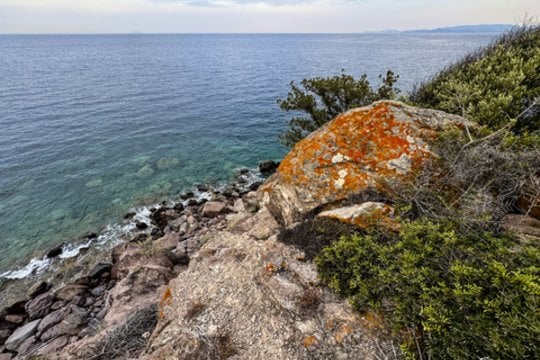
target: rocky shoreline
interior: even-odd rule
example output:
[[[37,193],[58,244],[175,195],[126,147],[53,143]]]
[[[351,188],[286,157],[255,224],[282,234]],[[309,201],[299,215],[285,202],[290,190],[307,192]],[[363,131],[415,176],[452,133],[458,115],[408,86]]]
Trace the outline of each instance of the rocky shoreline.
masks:
[[[196,193],[206,195],[197,197],[195,191],[182,194],[178,202],[164,201],[149,209],[148,221],[138,219],[135,212],[126,213],[124,219],[135,226],[131,239],[121,243],[92,260],[100,259],[99,263],[92,265],[92,270],[79,276],[65,285],[60,285],[40,280],[28,288],[20,289],[25,295],[9,302],[0,312],[0,360],[15,359],[24,359],[30,356],[43,356],[91,339],[102,330],[105,321],[108,329],[122,326],[129,318],[128,314],[133,310],[147,312],[150,318],[157,316],[156,300],[160,295],[160,289],[183,270],[207,239],[208,233],[223,230],[241,214],[253,213],[258,210],[256,190],[263,183],[247,169],[241,169],[235,182],[219,189],[204,185],[196,185]],[[261,161],[259,169],[262,176],[266,176],[276,169],[278,164],[272,161]],[[62,254],[62,245],[46,251],[45,257],[54,258]],[[98,234],[88,234],[85,238],[90,241],[97,239]],[[147,331],[151,331],[157,320],[148,322]],[[86,265],[93,263],[87,260]]]

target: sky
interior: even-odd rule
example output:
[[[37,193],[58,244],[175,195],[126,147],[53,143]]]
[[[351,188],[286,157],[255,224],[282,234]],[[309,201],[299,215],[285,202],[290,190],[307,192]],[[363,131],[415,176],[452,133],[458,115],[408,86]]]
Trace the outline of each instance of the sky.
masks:
[[[540,0],[0,0],[0,33],[220,33],[348,33],[394,29],[422,29],[467,24],[518,23],[527,17],[537,17],[540,13]]]

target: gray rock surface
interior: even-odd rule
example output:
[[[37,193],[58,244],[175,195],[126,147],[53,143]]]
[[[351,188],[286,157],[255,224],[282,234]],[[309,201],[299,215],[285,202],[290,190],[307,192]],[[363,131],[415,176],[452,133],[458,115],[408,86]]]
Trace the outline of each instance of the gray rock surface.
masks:
[[[28,323],[25,325],[16,329],[10,337],[6,341],[5,345],[6,349],[13,351],[18,350],[19,345],[35,333],[42,319],[38,319]]]

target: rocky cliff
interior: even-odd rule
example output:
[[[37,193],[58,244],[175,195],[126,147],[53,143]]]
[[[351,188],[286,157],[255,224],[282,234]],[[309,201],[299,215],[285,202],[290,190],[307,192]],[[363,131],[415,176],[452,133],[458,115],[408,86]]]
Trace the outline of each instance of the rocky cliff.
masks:
[[[53,293],[45,286],[27,300],[3,310],[1,322],[5,344],[0,359],[25,358],[31,355],[51,359],[105,359],[116,358],[171,359],[365,359],[397,358],[397,351],[391,337],[382,330],[380,320],[373,314],[361,315],[353,311],[349,304],[320,284],[309,245],[301,248],[288,239],[299,229],[298,222],[320,216],[344,221],[354,228],[370,225],[375,218],[390,226],[394,211],[385,198],[392,183],[412,182],[427,161],[437,157],[431,146],[439,131],[449,128],[460,129],[473,125],[463,118],[437,111],[414,108],[401,103],[384,101],[343,114],[299,143],[283,160],[276,172],[257,192],[216,194],[212,202],[154,208],[152,230],[114,249],[111,263],[97,268],[87,276]]]

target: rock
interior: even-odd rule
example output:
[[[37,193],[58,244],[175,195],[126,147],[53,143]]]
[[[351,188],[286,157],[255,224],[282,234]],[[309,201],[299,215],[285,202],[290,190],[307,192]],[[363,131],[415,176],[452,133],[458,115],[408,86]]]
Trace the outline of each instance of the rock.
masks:
[[[241,213],[246,211],[243,200],[239,198],[240,199],[236,199],[233,206],[233,211],[236,213]]]
[[[389,226],[393,225],[391,218],[394,212],[393,208],[386,204],[378,202],[365,202],[361,204],[343,207],[331,210],[324,211],[318,214],[318,217],[334,218],[343,222],[358,226],[363,229],[376,225],[383,226]]]
[[[13,356],[11,353],[1,353],[0,356],[0,360],[11,360]]]
[[[136,221],[135,224],[137,229],[142,230],[146,229],[147,227],[148,229],[148,224],[144,223],[146,222]]]
[[[180,202],[178,203],[176,203],[173,208],[174,208],[175,211],[179,213],[183,211],[184,209],[184,205]]]
[[[64,244],[63,243],[51,248],[47,251],[46,256],[49,258],[53,258],[58,256],[63,253],[63,248]]]
[[[54,311],[45,316],[37,328],[39,333],[42,333],[46,331],[63,320],[70,312],[70,308],[71,307],[67,306],[55,311]]]
[[[50,287],[50,286],[47,282],[43,281],[36,281],[30,288],[28,292],[28,297],[33,298],[47,291]]]
[[[17,351],[20,344],[33,335],[36,331],[42,319],[38,319],[33,321],[32,321],[21,327],[15,330],[12,334],[6,341],[4,345],[8,350],[13,351]]]
[[[178,254],[175,249],[175,251],[167,251],[165,254],[169,260],[170,260],[173,265],[179,265],[184,266],[188,265],[190,260],[188,255],[184,253],[182,254]]]
[[[195,199],[192,198],[188,200],[187,203],[188,206],[196,206],[198,205],[198,201]]]
[[[129,212],[125,214],[123,218],[127,220],[132,219],[136,214],[136,212]]]
[[[89,274],[88,277],[92,279],[96,279],[101,277],[101,275],[107,272],[110,272],[112,268],[112,264],[108,263],[98,263],[92,270]]]
[[[252,183],[249,185],[249,190],[252,191],[256,191],[263,183],[261,181],[257,181]]]
[[[17,351],[19,356],[23,355],[23,356],[30,352],[35,346],[36,344],[36,337],[33,335],[28,338],[24,341],[18,346]]]
[[[540,220],[529,216],[514,214],[508,214],[503,217],[501,223],[502,227],[507,230],[517,233],[519,235],[536,237],[540,238]]]
[[[155,241],[154,243],[158,248],[168,250],[175,248],[177,246],[179,239],[179,233],[173,232],[171,232],[156,240]]]
[[[25,307],[29,320],[34,320],[39,318],[43,318],[49,311],[55,297],[50,293],[44,293],[31,300],[26,303]]]
[[[384,349],[392,339],[372,333],[362,326],[360,314],[356,313],[345,299],[340,299],[332,293],[314,286],[318,281],[315,265],[311,262],[297,260],[300,250],[279,242],[274,235],[265,241],[253,241],[249,233],[235,234],[223,231],[214,234],[202,247],[185,271],[169,283],[158,329],[150,338],[145,354],[138,358],[142,360],[165,358],[170,359],[218,359],[232,356],[237,359],[376,359],[379,351],[375,344]],[[268,214],[269,218],[256,218],[252,224],[254,228],[272,226],[274,234],[278,228],[272,216]],[[310,352],[306,351],[306,338],[311,336],[317,340],[309,342]],[[223,356],[224,347],[229,355]]]
[[[79,328],[82,324],[86,322],[87,315],[87,311],[84,309],[74,305],[70,305],[70,313],[60,322],[41,334],[40,339],[45,342],[49,340],[60,336],[67,335],[75,335],[79,332]]]
[[[83,237],[90,240],[91,239],[95,239],[99,236],[94,232],[89,232]]]
[[[270,160],[264,160],[259,163],[259,171],[262,173],[267,173],[273,171],[277,169],[279,165],[279,162],[277,162]]]
[[[173,209],[165,208],[167,207],[163,207],[158,209],[154,212],[150,216],[154,223],[161,229],[163,229],[170,221],[174,219],[178,216],[177,212]]]
[[[210,190],[209,186],[201,184],[197,185],[197,190],[200,192],[208,192]]]
[[[137,176],[141,178],[145,178],[151,176],[154,172],[154,171],[149,165],[145,165],[137,172]]]
[[[25,319],[25,315],[19,314],[11,314],[5,316],[5,320],[13,324],[19,325],[23,323]]]
[[[158,160],[156,165],[159,171],[160,170],[164,170],[179,165],[180,161],[176,158],[174,157],[171,157],[167,158],[163,158],[159,160]]]
[[[244,195],[242,198],[246,211],[250,213],[254,213],[258,211],[259,209],[259,202],[257,198],[257,193],[253,191],[251,191]]]
[[[7,329],[3,329],[1,330],[0,331],[0,344],[4,344],[7,339],[11,336],[12,332],[11,330]]]
[[[215,217],[224,211],[226,207],[226,204],[222,202],[211,201],[206,203],[205,203],[201,212],[202,217]]]
[[[95,297],[99,297],[106,291],[107,287],[107,286],[105,283],[94,288],[90,291],[90,294]]]
[[[282,224],[288,225],[301,220],[309,213],[319,208],[323,205],[343,200],[369,189],[376,189],[384,194],[386,185],[395,182],[413,181],[416,175],[426,161],[434,157],[430,145],[436,138],[439,131],[448,128],[462,129],[465,125],[476,126],[462,117],[434,110],[417,108],[393,101],[379,101],[372,105],[347,111],[300,141],[283,160],[276,171],[258,191],[259,199]]]
[[[187,193],[182,193],[180,196],[181,199],[184,200],[189,200],[187,199],[193,198],[194,194],[193,192],[185,192]]]
[[[69,342],[69,336],[61,336],[47,343],[41,347],[39,349],[36,353],[36,355],[47,355],[58,351],[64,348]]]
[[[87,286],[81,285],[69,284],[58,290],[55,295],[58,299],[62,300],[65,302],[70,302],[77,296],[79,296],[85,293],[88,288]]]

